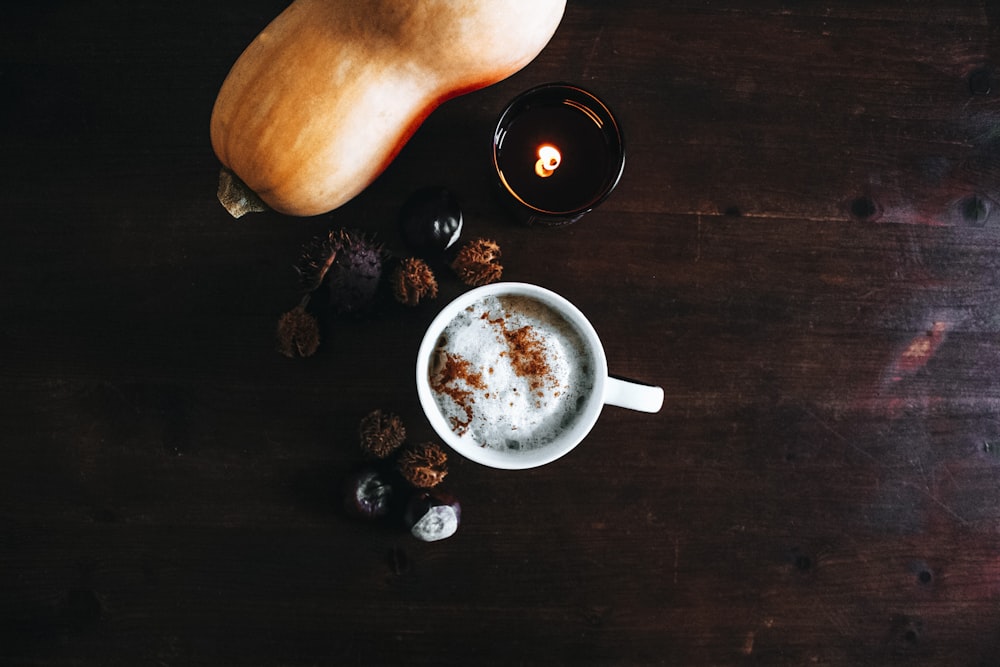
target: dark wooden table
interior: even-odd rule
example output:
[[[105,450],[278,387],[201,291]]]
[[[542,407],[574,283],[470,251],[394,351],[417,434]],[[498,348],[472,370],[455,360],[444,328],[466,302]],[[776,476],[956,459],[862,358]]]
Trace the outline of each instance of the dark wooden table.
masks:
[[[6,10],[0,33],[3,240],[0,246],[0,663],[7,665],[591,665],[997,665],[1000,657],[1000,9],[996,2],[571,2],[555,38],[534,63],[503,83],[446,103],[429,119],[382,177],[357,198],[329,215],[300,220],[265,212],[234,221],[218,204],[207,120],[219,85],[241,50],[286,2],[65,2],[42,0]],[[565,459],[530,472],[499,472],[453,457],[446,485],[463,501],[463,523],[454,538],[420,543],[394,525],[370,525],[343,516],[339,485],[359,461],[356,425],[374,407],[398,412],[414,439],[432,439],[411,383],[415,348],[438,307],[467,288],[443,275],[439,300],[410,309],[388,305],[364,320],[343,322],[310,359],[288,359],[275,351],[275,324],[300,296],[292,265],[307,240],[334,227],[360,227],[400,254],[395,215],[409,192],[428,184],[446,184],[464,201],[468,236],[491,236],[501,243],[506,279],[538,283],[565,295],[589,315],[605,343],[613,372],[664,386],[667,402],[657,416],[607,408],[592,435]],[[575,82],[600,93],[620,115],[630,147],[624,178],[607,203],[571,228],[519,228],[491,197],[486,158],[492,122],[515,93],[551,79]]]

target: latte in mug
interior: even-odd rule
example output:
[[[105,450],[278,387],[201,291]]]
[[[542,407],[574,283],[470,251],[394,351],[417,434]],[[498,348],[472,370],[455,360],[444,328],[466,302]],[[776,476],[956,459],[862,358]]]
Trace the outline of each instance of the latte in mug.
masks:
[[[512,294],[488,294],[458,312],[442,331],[430,356],[428,382],[438,408],[455,435],[487,448],[509,451],[538,449],[554,441],[571,425],[593,394],[596,368],[581,332],[558,312],[543,302],[528,295]]]

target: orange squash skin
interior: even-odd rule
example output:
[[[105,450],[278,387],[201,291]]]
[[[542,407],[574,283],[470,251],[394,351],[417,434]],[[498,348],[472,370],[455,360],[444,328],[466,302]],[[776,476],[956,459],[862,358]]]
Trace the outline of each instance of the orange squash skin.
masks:
[[[353,198],[381,174],[424,120],[442,102],[502,80],[526,66],[546,46],[562,18],[566,0],[296,0],[255,38],[231,69],[220,90],[210,120],[212,146],[220,161],[271,208],[288,215],[309,216],[331,211]]]

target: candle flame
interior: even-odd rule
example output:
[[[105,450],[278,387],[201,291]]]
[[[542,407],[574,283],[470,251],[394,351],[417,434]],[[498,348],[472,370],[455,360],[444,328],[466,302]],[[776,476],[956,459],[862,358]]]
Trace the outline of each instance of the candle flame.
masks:
[[[556,147],[548,144],[540,145],[537,152],[539,158],[535,164],[535,172],[539,177],[546,178],[552,175],[561,162],[561,153]]]

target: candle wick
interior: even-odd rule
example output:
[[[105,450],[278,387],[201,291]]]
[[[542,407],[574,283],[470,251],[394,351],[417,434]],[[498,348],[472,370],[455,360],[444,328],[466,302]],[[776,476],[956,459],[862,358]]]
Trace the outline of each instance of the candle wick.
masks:
[[[547,144],[539,147],[537,153],[539,158],[535,164],[535,171],[538,176],[544,178],[550,177],[561,163],[561,155],[556,147]]]

